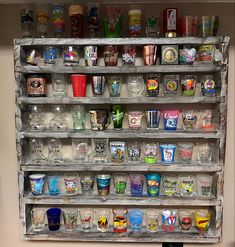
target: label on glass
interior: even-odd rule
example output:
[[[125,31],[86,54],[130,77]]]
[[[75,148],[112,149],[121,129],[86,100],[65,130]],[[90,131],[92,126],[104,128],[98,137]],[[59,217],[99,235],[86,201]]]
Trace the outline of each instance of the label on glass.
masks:
[[[41,10],[37,12],[37,23],[40,24],[46,24],[49,18],[49,17],[46,11]]]
[[[163,48],[162,54],[162,58],[163,62],[168,63],[172,63],[176,62],[178,58],[178,54],[177,50],[173,47],[168,47],[164,49]]]
[[[165,91],[168,92],[177,92],[178,88],[179,81],[177,80],[166,80],[165,83]]]
[[[174,31],[176,30],[177,20],[177,13],[176,9],[167,9],[167,31]]]
[[[200,46],[198,51],[199,59],[200,61],[205,62],[213,62],[214,50],[214,45],[203,45],[201,46]]]
[[[114,232],[126,232],[127,230],[127,220],[125,216],[124,215],[120,215],[114,214],[113,224],[114,230],[113,228]]]
[[[58,49],[55,47],[47,47],[44,52],[44,61],[45,63],[54,64],[56,63],[56,59],[58,58]]]
[[[111,152],[111,158],[113,162],[122,162],[124,161],[125,147],[125,143],[115,144],[117,143],[113,144],[111,142],[110,146]]]
[[[157,78],[151,78],[147,79],[147,92],[148,96],[157,96],[159,93],[159,82]]]
[[[45,95],[45,87],[46,79],[42,77],[40,77],[34,76],[36,77],[31,77],[27,78],[27,91],[28,95],[33,96],[39,95],[37,96],[43,95],[41,96]]]

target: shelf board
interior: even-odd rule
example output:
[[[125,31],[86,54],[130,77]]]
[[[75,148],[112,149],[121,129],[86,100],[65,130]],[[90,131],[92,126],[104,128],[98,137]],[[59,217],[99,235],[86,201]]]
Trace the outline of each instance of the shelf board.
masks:
[[[106,163],[102,164],[86,162],[81,163],[67,162],[62,163],[58,164],[48,162],[37,164],[29,162],[24,165],[21,165],[21,170],[24,171],[77,171],[81,172],[86,171],[92,171],[96,172],[103,171],[116,172],[120,171],[125,172],[132,172],[136,171],[147,172],[215,172],[222,171],[222,166],[216,164],[218,163],[204,164],[202,165],[197,162],[194,162],[186,164],[182,164],[176,163],[169,165],[165,165],[160,163],[156,164],[147,164],[142,162],[136,163],[123,163],[119,164],[113,163]]]
[[[129,195],[123,195],[123,196],[112,194],[105,196],[100,196],[96,194],[86,195],[79,194],[74,196],[62,194],[52,196],[44,193],[43,195],[33,196],[31,192],[22,199],[25,204],[41,204],[39,205],[53,204],[64,205],[62,204],[77,205],[94,205],[92,206],[99,205],[117,205],[142,206],[176,206],[217,206],[221,205],[221,201],[216,199],[213,197],[209,198],[197,197],[169,197],[165,196],[151,197],[144,195],[141,197],[133,197]]]
[[[88,45],[101,45],[99,46],[106,45],[140,45],[153,44],[157,45],[174,44],[180,44],[178,45],[187,44],[218,44],[223,42],[227,37],[218,36],[216,37],[207,37],[203,38],[197,37],[188,37],[166,38],[31,38],[15,39],[14,42],[15,45],[31,46],[58,45],[75,45],[79,46]]]
[[[20,138],[78,138],[107,138],[118,139],[139,138],[143,138],[152,139],[156,138],[158,139],[171,138],[196,139],[194,138],[212,139],[216,139],[224,137],[224,133],[220,131],[216,131],[208,132],[200,130],[189,131],[179,130],[173,131],[157,130],[153,131],[144,129],[145,130],[129,130],[124,130],[119,131],[113,130],[108,130],[100,131],[84,130],[77,132],[72,131],[72,130],[60,132],[46,130],[44,131],[23,131],[17,132],[17,137]]]
[[[61,73],[70,74],[74,73],[85,74],[134,74],[139,73],[143,74],[148,73],[192,73],[190,72],[197,73],[210,73],[214,72],[219,71],[223,68],[223,66],[209,65],[167,65],[143,66],[124,67],[118,66],[95,66],[91,67],[83,66],[71,66],[73,67],[67,66],[45,66],[47,65],[37,66],[26,65],[24,66],[20,66],[15,68],[17,72],[26,73]]]
[[[94,241],[111,242],[115,241],[120,242],[135,242],[137,241],[141,243],[148,242],[175,242],[196,243],[215,243],[219,242],[219,237],[215,236],[211,228],[207,233],[203,235],[199,235],[195,227],[192,227],[190,231],[186,232],[183,232],[176,226],[174,232],[167,233],[160,229],[156,232],[152,233],[146,231],[144,227],[138,232],[133,232],[129,230],[125,233],[113,233],[111,226],[108,231],[104,233],[98,232],[95,228],[90,232],[82,232],[79,228],[71,232],[66,231],[62,225],[59,231],[53,232],[49,231],[47,225],[42,232],[35,233],[31,228],[28,233],[24,235],[24,239],[31,240],[45,240],[68,241]]]
[[[17,103],[22,105],[33,104],[64,104],[68,105],[85,104],[85,105],[90,104],[177,104],[175,103],[184,104],[189,104],[204,103],[206,104],[221,103],[225,102],[225,98],[223,96],[207,97],[203,96],[195,97],[186,97],[182,96],[170,97],[164,97],[159,97],[72,97],[74,98],[66,97],[17,97]]]

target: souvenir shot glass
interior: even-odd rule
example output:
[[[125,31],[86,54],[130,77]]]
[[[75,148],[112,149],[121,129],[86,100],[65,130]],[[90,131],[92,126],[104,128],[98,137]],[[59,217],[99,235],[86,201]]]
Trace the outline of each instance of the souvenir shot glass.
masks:
[[[47,177],[48,187],[48,191],[50,195],[58,195],[60,192],[60,180],[59,176],[51,175],[53,176],[49,176]]]
[[[143,54],[144,64],[147,65],[155,65],[157,60],[157,45],[147,45],[143,47]]]
[[[194,215],[194,219],[195,225],[197,229],[200,234],[206,234],[204,233],[208,232],[210,224],[211,217],[211,213],[207,210],[199,209],[201,210],[195,210]]]
[[[127,226],[128,228],[127,221],[127,217],[128,209],[124,208],[113,208],[112,213],[113,211],[113,232],[121,233],[123,232],[127,232]]]
[[[114,186],[115,193],[118,195],[122,195],[125,194],[126,190],[127,182],[127,175],[123,174],[114,174],[113,178]]]
[[[124,115],[124,107],[121,105],[113,105],[112,108],[111,116],[112,116],[113,123],[114,129],[119,130],[123,129],[122,128],[122,126]]]
[[[105,90],[105,76],[92,76],[91,79],[92,91],[94,96],[100,96],[104,94]]]
[[[62,212],[60,208],[51,208],[46,211],[47,215],[48,225],[48,227],[50,231],[56,231],[60,229],[61,213]]]
[[[177,191],[178,182],[178,178],[177,176],[169,175],[165,175],[163,176],[162,177],[162,181],[161,181],[163,193],[164,195],[171,196],[176,195]]]
[[[185,130],[194,130],[196,127],[197,120],[197,116],[195,112],[194,114],[194,111],[184,111],[182,112],[183,128]]]
[[[66,174],[64,175],[64,179],[65,193],[68,195],[73,195],[77,194],[78,190],[78,175],[76,174]]]
[[[92,139],[92,161],[95,163],[103,163],[107,162],[108,144],[108,139]]]
[[[129,142],[127,146],[128,160],[130,162],[138,162],[140,160],[141,152],[141,144],[138,142]]]
[[[183,75],[182,74],[181,79],[182,95],[185,96],[194,96],[196,91],[196,76],[194,75]]]
[[[81,188],[83,194],[91,194],[93,190],[94,184],[94,175],[92,174],[87,173],[85,174],[81,174],[80,178]]]
[[[104,196],[109,195],[110,191],[110,188],[111,176],[107,174],[100,174],[102,175],[97,175],[96,179],[97,183],[98,194],[101,196]]]
[[[45,225],[45,219],[46,211],[44,209],[40,209],[34,208],[31,212],[31,220],[33,231],[38,232],[42,231],[44,229]]]
[[[122,51],[122,61],[124,66],[133,66],[135,65],[136,53],[136,47],[132,45],[124,45]]]
[[[197,155],[199,163],[211,163],[212,159],[214,146],[213,143],[198,143],[196,144],[197,150]]]
[[[87,161],[88,157],[88,147],[89,149],[88,143],[88,139],[81,139],[73,138],[72,140],[73,154],[73,158],[75,161],[79,161],[82,162]]]
[[[140,129],[142,126],[141,121],[143,116],[143,112],[141,111],[130,111],[126,114],[128,114],[128,118],[129,128],[132,129]]]
[[[129,219],[131,226],[131,230],[134,231],[140,231],[142,227],[144,212],[144,211],[136,209],[134,211],[134,209],[129,212]]]
[[[32,195],[42,195],[43,193],[45,178],[45,174],[31,174],[30,176],[29,174],[29,179]]]
[[[94,210],[91,208],[84,208],[80,210],[80,218],[81,226],[81,230],[85,232],[89,232],[93,229],[94,221]]]
[[[140,174],[130,174],[129,177],[130,183],[131,195],[134,196],[142,196],[143,191],[144,181],[145,180],[144,175]]]
[[[86,115],[86,111],[84,106],[80,105],[74,105],[76,106],[72,106],[71,111],[72,109],[72,115],[73,129],[74,131],[78,131],[83,130],[85,129]]]
[[[165,163],[174,163],[175,155],[176,145],[174,144],[160,144],[160,149],[162,162]]]
[[[162,229],[167,232],[172,232],[174,231],[177,217],[177,212],[174,210],[164,210],[162,213]]]
[[[179,113],[179,111],[177,110],[163,110],[164,125],[164,129],[167,130],[176,130],[177,128]]]
[[[65,209],[64,211],[63,209],[63,214],[64,226],[67,231],[72,231],[76,229],[77,227],[78,211],[79,210],[73,209]]]
[[[117,141],[112,141],[111,140],[110,145],[111,161],[115,163],[120,163],[124,162],[126,148],[126,144],[125,142]]]
[[[158,230],[160,223],[160,219],[159,221],[160,216],[159,212],[153,209],[150,209],[145,211],[146,221],[146,227],[147,231],[151,232],[155,232]]]
[[[159,126],[161,114],[160,110],[146,110],[145,113],[145,115],[147,123],[147,129],[159,129]]]
[[[79,74],[73,74],[69,77],[71,78],[73,92],[73,96],[76,97],[85,97],[86,95],[87,78],[87,75]]]
[[[199,196],[201,196],[210,197],[211,195],[212,188],[213,176],[205,174],[199,174],[196,176],[197,184],[197,192]]]
[[[195,177],[190,175],[183,175],[179,176],[179,178],[180,192],[182,196],[193,196],[195,189]]]
[[[193,160],[192,159],[194,144],[192,143],[180,143],[176,144],[178,145],[178,156],[179,160],[185,163],[189,163]]]
[[[179,225],[181,229],[181,230],[185,231],[189,231],[192,225],[193,219],[193,215],[191,211],[187,210],[179,210]]]
[[[108,76],[107,78],[108,86],[110,97],[120,97],[121,90],[122,84],[123,81],[121,76]]]
[[[144,162],[150,164],[155,164],[157,161],[157,144],[151,143],[144,143],[143,147],[144,149]]]
[[[147,190],[148,196],[157,196],[159,195],[161,179],[161,175],[157,174],[149,173],[151,174],[146,174],[146,178]]]
[[[102,109],[99,109],[95,110],[89,110],[89,116],[91,125],[91,129],[97,131],[101,131],[105,129],[108,125],[110,121],[108,120],[110,120],[109,115],[110,117],[108,110]]]
[[[180,64],[185,65],[193,65],[195,61],[196,57],[196,49],[189,45],[184,45],[179,51],[179,60]]]
[[[100,209],[96,210],[96,220],[97,230],[101,232],[107,232],[109,227],[110,221],[110,210],[108,209]]]
[[[118,60],[118,47],[116,46],[108,45],[110,46],[105,46],[104,49],[104,54],[103,52],[105,66],[117,66]]]
[[[97,64],[98,54],[97,49],[98,51],[98,47],[96,46],[91,45],[89,46],[85,46],[84,49],[84,57],[86,66],[96,66]]]
[[[79,48],[74,46],[66,46],[65,48],[64,46],[63,53],[63,62],[65,66],[78,66],[79,64]]]

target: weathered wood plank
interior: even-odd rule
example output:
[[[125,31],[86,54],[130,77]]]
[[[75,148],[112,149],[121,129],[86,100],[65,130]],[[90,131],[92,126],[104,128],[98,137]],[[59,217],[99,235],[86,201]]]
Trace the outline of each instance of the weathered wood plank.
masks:
[[[160,139],[169,138],[184,138],[182,139],[190,138],[217,139],[223,137],[224,133],[219,131],[207,132],[201,130],[189,131],[179,130],[173,131],[155,130],[157,131],[145,130],[125,130],[119,131],[111,130],[99,131],[85,130],[77,132],[70,131],[58,132],[46,130],[42,132],[38,131],[39,132],[33,131],[24,131],[18,132],[18,138],[46,138],[50,137],[59,138],[103,138],[127,139],[132,138],[145,138],[152,139],[156,138]]]
[[[215,236],[213,232],[209,229],[208,233],[200,236],[194,226],[190,232],[182,232],[177,226],[174,232],[169,233],[165,232],[160,229],[158,232],[152,233],[148,232],[143,228],[138,232],[133,232],[129,230],[125,233],[114,233],[111,229],[107,232],[103,233],[99,232],[94,229],[93,231],[89,232],[81,232],[80,230],[76,230],[71,232],[65,231],[62,226],[59,231],[53,232],[46,229],[39,233],[32,232],[32,230],[25,235],[25,239],[30,240],[39,240],[72,241],[88,241],[93,242],[91,241],[113,242],[113,241],[118,242],[138,242],[142,243],[153,242],[151,243],[158,242],[174,242],[197,243],[217,243],[219,240],[219,238]]]
[[[76,97],[72,98],[66,97],[28,97],[19,97],[16,102],[23,105],[32,104],[64,104],[68,105],[81,104],[138,104],[177,104],[175,103],[184,104],[194,104],[198,103],[209,104],[220,103],[224,102],[224,97],[217,96],[215,97],[184,97],[178,96],[180,97]]]
[[[14,41],[15,45],[33,46],[36,45],[44,46],[45,45],[77,45],[79,46],[88,45],[139,45],[154,44],[158,45],[163,44],[218,44],[224,42],[224,37],[207,37],[203,38],[195,37],[179,37],[175,38],[114,38],[85,38],[81,39],[77,38],[35,38],[15,39]]]
[[[143,74],[148,73],[192,73],[190,72],[197,73],[210,73],[222,70],[222,66],[211,65],[205,66],[201,65],[167,65],[145,66],[124,67],[116,66],[111,67],[99,66],[95,66],[91,67],[81,66],[74,67],[64,66],[47,66],[41,65],[43,66],[21,66],[16,68],[17,71],[23,73],[68,73],[95,74],[134,74],[139,73]]]
[[[116,205],[143,206],[192,206],[190,205],[199,206],[212,206],[221,205],[221,201],[214,198],[215,197],[206,198],[196,196],[188,198],[190,197],[185,198],[181,197],[172,197],[162,196],[154,197],[144,196],[140,197],[122,196],[121,197],[114,194],[112,194],[105,196],[99,196],[94,194],[90,195],[85,195],[79,194],[75,196],[70,196],[63,194],[58,195],[54,196],[49,196],[51,195],[45,193],[42,195],[34,196],[30,193],[21,200],[26,204],[31,204],[44,205],[48,204],[69,205],[107,205],[112,206]]]
[[[151,171],[158,172],[216,172],[222,170],[222,166],[219,166],[215,163],[207,164],[203,164],[203,166],[196,162],[189,164],[179,164],[175,163],[171,165],[157,164],[151,164],[151,165],[144,163],[134,163],[136,164],[130,163],[117,164],[107,163],[103,164],[91,163],[82,163],[68,162],[56,165],[57,164],[44,163],[46,164],[33,164],[29,162],[25,165],[21,166],[22,171],[80,171],[108,171],[113,172],[120,171],[124,172],[133,171],[140,171],[147,172]]]

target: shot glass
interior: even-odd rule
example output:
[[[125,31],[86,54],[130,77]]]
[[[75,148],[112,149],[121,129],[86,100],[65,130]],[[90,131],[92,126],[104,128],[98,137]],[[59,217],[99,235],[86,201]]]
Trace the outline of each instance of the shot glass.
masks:
[[[162,162],[165,163],[174,163],[175,156],[176,146],[175,144],[160,144],[160,149]]]
[[[50,195],[58,195],[60,192],[60,178],[57,176],[52,175],[54,176],[49,176],[47,177],[48,187],[48,191]]]
[[[174,210],[170,210],[166,209],[168,210],[163,210],[162,215],[162,229],[167,232],[172,232],[174,231],[177,217],[177,212]]]
[[[199,163],[211,163],[213,154],[213,146],[215,146],[211,143],[198,143],[196,144],[197,150],[197,155]]]
[[[198,17],[196,16],[183,16],[179,19],[179,23],[180,35],[184,37],[196,36],[197,34],[197,29]]]
[[[48,227],[50,231],[56,231],[60,229],[61,213],[61,209],[59,208],[51,208],[46,211],[47,215],[48,223]]]
[[[192,158],[194,144],[192,143],[178,143],[178,156],[179,160],[185,163],[191,162]]]
[[[213,131],[215,128],[215,124],[213,122],[213,117],[214,119],[213,113],[209,110],[205,110],[202,115],[202,124],[201,128],[206,131]]]
[[[63,214],[64,226],[67,231],[72,231],[76,229],[77,227],[78,211],[79,210],[73,209],[65,209],[64,211],[63,209]]]
[[[99,96],[104,94],[105,88],[105,76],[92,76],[91,79],[92,91],[94,96]]]
[[[112,209],[113,215],[113,232],[120,233],[127,232],[128,225],[127,224],[127,217],[128,209],[126,208],[114,208]]]
[[[197,192],[199,196],[204,196],[209,197],[211,196],[212,184],[213,180],[213,176],[205,174],[200,174],[196,176],[197,182]]]
[[[127,176],[125,174],[121,174],[121,173],[119,174],[114,174],[113,178],[114,186],[115,193],[118,195],[122,195],[125,194],[126,190],[127,180]]]
[[[96,220],[97,230],[101,232],[107,232],[109,227],[110,221],[110,210],[108,209],[98,209],[100,210],[96,210]]]
[[[140,174],[130,174],[129,177],[130,183],[131,195],[134,196],[142,196],[144,183],[144,175]]]
[[[115,163],[120,163],[124,162],[125,156],[126,147],[126,143],[121,141],[111,141],[110,143],[110,147],[111,161]]]
[[[79,48],[74,46],[66,46],[65,48],[64,46],[63,53],[63,62],[65,66],[77,66],[79,63]]]
[[[131,162],[138,162],[140,158],[141,154],[141,144],[137,142],[129,142],[127,145],[128,161]]]
[[[159,225],[160,220],[159,219],[160,215],[159,212],[153,209],[150,209],[145,211],[146,221],[146,227],[147,231],[151,232],[155,232],[158,230],[160,223]]]
[[[93,190],[94,184],[94,175],[92,174],[88,174],[88,173],[86,174],[82,174],[80,177],[81,189],[83,194],[91,194]]]
[[[75,161],[79,161],[82,162],[87,161],[88,157],[88,140],[86,139],[79,139],[81,138],[77,139],[73,138],[72,140],[73,154],[73,158]]]
[[[169,175],[164,175],[163,177],[162,175],[162,180],[161,182],[162,186],[163,194],[168,196],[172,196],[176,195],[177,191],[178,182],[178,178],[177,176]]]
[[[178,119],[179,115],[179,111],[177,110],[163,110],[164,125],[164,129],[167,130],[177,130]]]
[[[143,112],[141,111],[130,111],[127,113],[128,117],[129,128],[132,129],[140,129],[142,126],[141,121],[143,116]]]
[[[144,211],[136,209],[137,210],[131,210],[129,214],[129,219],[131,226],[131,230],[134,231],[140,231],[142,226],[143,221]]]
[[[117,66],[118,60],[118,48],[117,46],[109,45],[110,46],[105,46],[104,49],[104,54],[103,52],[105,66]]]
[[[132,45],[125,45],[124,47],[123,45],[122,56],[122,61],[124,66],[133,66],[135,65],[136,53],[136,47]]]
[[[195,225],[197,229],[200,234],[205,234],[209,229],[211,217],[211,212],[210,214],[209,210],[205,210],[201,209],[202,210],[195,210],[194,215],[194,219]]]
[[[36,208],[31,211],[31,219],[33,231],[38,232],[42,231],[44,229],[45,225],[45,219],[46,211],[43,209],[38,209]]]
[[[98,194],[102,196],[106,196],[107,195],[110,193],[110,186],[111,176],[107,174],[100,174],[102,175],[97,175],[96,179],[97,183]]]
[[[98,47],[96,46],[91,45],[89,46],[85,46],[84,49],[84,57],[86,66],[95,66],[97,65],[98,53]]]
[[[80,210],[80,216],[81,226],[81,230],[85,232],[89,232],[93,229],[94,219],[94,210],[90,208],[84,208]]]
[[[144,64],[147,65],[155,65],[157,60],[157,45],[145,45],[143,48],[143,54]]]
[[[195,112],[194,114],[194,111],[184,111],[182,112],[183,128],[185,130],[194,130],[196,127],[197,120],[197,116]]]
[[[187,210],[179,210],[179,225],[181,229],[181,230],[185,231],[189,231],[192,225],[193,220],[193,216],[191,211]]]
[[[147,123],[147,129],[159,129],[160,118],[161,116],[161,111],[159,110],[146,110],[145,113],[145,115]]]
[[[121,88],[122,86],[122,77],[120,76],[109,76],[107,77],[108,85],[108,86],[110,97],[120,97]]]
[[[213,25],[212,18],[213,20],[212,16],[201,16],[199,20],[199,33],[201,37],[204,37],[213,36]]]
[[[182,175],[180,176],[179,176],[180,192],[182,196],[192,196],[194,194],[195,188],[195,177],[190,175]]]
[[[196,91],[196,76],[194,75],[183,75],[182,74],[181,79],[182,95],[185,96],[194,96]]]
[[[155,143],[144,143],[143,147],[144,149],[144,162],[150,164],[155,164],[157,161],[157,146],[159,146]]]
[[[147,190],[148,196],[157,196],[159,195],[161,179],[161,175],[152,173],[148,174],[146,174],[146,178]]]
[[[78,175],[76,174],[65,174],[64,177],[65,193],[68,195],[73,195],[77,194],[78,188]]]
[[[30,183],[31,191],[33,195],[39,195],[43,194],[44,185],[45,179],[45,174],[31,174],[30,176],[29,174],[29,179]]]

